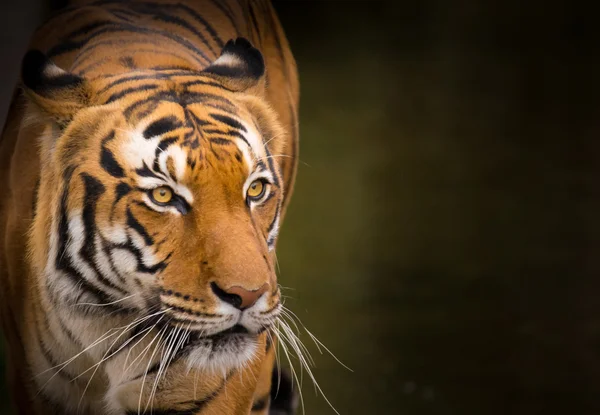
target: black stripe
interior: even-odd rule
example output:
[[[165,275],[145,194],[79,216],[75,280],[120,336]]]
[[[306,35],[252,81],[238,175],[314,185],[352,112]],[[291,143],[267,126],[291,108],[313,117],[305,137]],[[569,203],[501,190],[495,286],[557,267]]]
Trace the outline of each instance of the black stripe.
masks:
[[[195,10],[190,7],[180,3],[171,5],[170,4],[144,3],[149,4],[163,8],[176,9],[182,9],[185,15],[189,15],[195,19],[197,23],[202,24],[220,49],[225,45],[223,41],[213,27]]]
[[[151,177],[159,179],[167,179],[165,175],[159,172],[156,172],[150,169],[144,161],[143,163],[143,167],[141,168],[136,169],[136,173],[140,176],[145,177]]]
[[[121,1],[114,2],[114,6],[118,6],[117,7],[121,6],[124,8],[118,8],[120,9],[114,8],[114,7],[110,9],[111,13],[119,12],[120,13],[126,15],[130,17],[137,18],[139,17],[139,13],[138,13],[134,11],[129,7],[131,2],[125,2]],[[109,4],[112,2],[108,1],[97,1],[96,4]]]
[[[192,33],[201,40],[201,41],[214,55],[218,54],[210,44],[204,35],[196,28],[188,22],[182,18],[175,16],[162,13],[157,10],[151,13],[153,19],[173,24],[179,27],[187,30]],[[220,40],[217,36],[216,42],[218,43]],[[208,22],[204,25],[208,26]],[[145,5],[151,5],[146,3]],[[220,46],[222,47],[222,41]]]
[[[96,237],[97,233],[95,216],[98,201],[100,197],[105,191],[105,186],[97,179],[82,172],[81,176],[84,181],[85,190],[84,201],[84,206],[82,212],[82,219],[84,227],[84,232],[85,236],[84,243],[79,252],[83,260],[87,262],[90,267],[95,272],[96,276],[101,283],[115,290],[124,295],[128,295],[129,293],[115,284],[103,275],[96,262]]]
[[[67,337],[71,343],[72,343],[80,347],[82,347],[82,345],[79,340],[75,337],[74,333],[65,325],[61,318],[57,314],[56,319],[58,322],[61,329]]]
[[[185,12],[190,14],[196,21],[205,26],[207,31],[220,49],[224,46],[224,42],[213,27],[199,14],[194,9],[182,4],[178,4],[173,7],[182,8]]]
[[[117,249],[123,249],[128,251],[135,256],[137,263],[137,271],[140,272],[150,274],[154,274],[165,269],[168,265],[168,261],[172,254],[172,252],[167,255],[164,260],[160,261],[152,266],[146,266],[143,262],[143,256],[140,250],[128,239],[125,243],[114,244],[110,244],[109,247],[110,250]]]
[[[95,268],[94,259],[95,261],[96,250],[95,239],[96,233],[95,216],[97,204],[100,197],[105,191],[105,187],[100,181],[85,173],[81,173],[81,177],[84,183],[84,196],[83,200],[84,204],[82,212],[82,219],[84,227],[85,240],[80,250],[80,253],[83,259]]]
[[[285,182],[284,189],[283,206],[287,206],[289,195],[291,191],[290,187],[293,179],[296,173],[294,169],[297,162],[296,159],[296,155],[298,142],[297,131],[297,124],[296,113],[291,103],[289,106],[290,116],[292,123],[292,135],[290,143],[290,147],[291,151],[290,155],[290,159],[292,163],[289,174],[284,178]],[[287,172],[283,171],[281,172],[284,174]]]
[[[146,230],[133,215],[128,207],[126,212],[127,218],[127,226],[133,229],[141,236],[142,236],[146,244],[146,245],[150,246],[154,244],[154,240],[148,233]]]
[[[124,10],[112,10],[111,13],[116,17],[128,23],[132,23],[135,21],[131,18],[132,14]]]
[[[240,31],[235,19],[234,15],[233,17],[233,11],[229,8],[225,6],[229,5],[221,0],[211,0],[212,2],[219,10],[225,14],[230,21],[235,30],[237,36],[238,35],[239,36]],[[222,43],[220,46],[223,47]]]
[[[252,149],[252,147],[247,140],[244,135],[243,135],[237,131],[230,131],[225,134],[225,135],[238,137],[239,138],[243,140],[250,149]]]
[[[150,85],[145,85],[133,87],[128,88],[113,94],[106,100],[105,100],[104,104],[108,104],[126,96],[127,95],[132,94],[138,92],[142,92],[154,90],[158,89],[159,85],[152,84]]]
[[[166,14],[164,10],[179,10],[183,11],[185,16],[192,16],[196,22],[204,27],[216,44],[221,48],[223,47],[223,41],[213,27],[194,9],[181,3],[175,4],[169,4],[149,2],[144,2],[142,3],[129,3],[128,7],[139,13],[150,15],[155,19],[177,24],[189,30],[201,38],[206,45],[212,50],[205,37],[195,29],[195,27],[181,18]]]
[[[273,159],[269,150],[268,147],[263,145],[266,155],[266,159],[269,166],[270,171],[272,174],[273,180],[275,185],[279,187],[280,183],[275,171]]]
[[[212,94],[189,91],[186,91],[179,94],[173,91],[160,91],[153,95],[140,100],[133,103],[123,110],[124,116],[129,119],[135,109],[147,103],[155,101],[173,102],[185,107],[188,105],[201,103],[207,106],[215,107],[226,112],[235,111],[235,105],[229,100],[221,96]],[[229,107],[218,106],[210,102],[211,100],[222,103]]]
[[[162,135],[168,132],[182,127],[182,122],[174,116],[171,115],[166,117],[161,118],[153,122],[144,130],[143,134],[144,138],[149,139],[156,136]]]
[[[132,108],[130,112],[124,111],[124,116],[129,120],[132,114],[136,109],[140,109],[140,113],[136,114],[137,118],[136,122],[146,118],[157,109],[161,102],[157,100],[144,100],[147,101],[142,103],[139,105],[133,104],[128,108]]]
[[[120,282],[126,285],[127,283],[126,279],[125,278],[118,270],[115,264],[111,254],[110,247],[109,249],[110,244],[106,239],[101,236],[102,249],[104,253],[108,260],[110,268],[111,268],[111,272],[118,277]]]
[[[61,362],[56,361],[51,349],[47,345],[43,337],[43,333],[48,333],[53,337],[47,321],[44,315],[43,318],[45,323],[45,327],[41,328],[40,325],[40,321],[38,318],[38,313],[34,313],[34,324],[39,347],[44,357],[51,367],[56,369],[53,374],[57,372],[63,378],[68,381],[72,381],[75,375],[69,373],[65,366],[58,372],[59,366],[61,366]]]
[[[164,174],[167,174],[161,170],[159,164],[159,157],[167,148],[178,140],[178,137],[172,137],[161,140],[155,151],[155,156],[153,164],[153,171],[160,171]],[[176,182],[178,180],[170,173],[172,172],[168,171],[169,176]]]
[[[115,212],[116,207],[119,201],[132,190],[131,186],[124,182],[119,182],[114,191],[115,198],[112,204],[110,213],[109,218],[110,223],[112,224]]]
[[[113,204],[113,208],[120,200],[123,197],[127,194],[132,190],[130,186],[126,183],[125,182],[121,182],[116,186],[115,191],[115,200]]]
[[[269,235],[273,229],[277,220],[279,217],[279,215],[281,204],[278,204],[276,210],[275,215],[267,230],[267,235]],[[270,237],[268,241],[267,239],[267,244],[270,245],[274,242]]]
[[[234,143],[230,140],[223,138],[217,137],[213,137],[208,140],[212,143],[220,145],[230,145]]]
[[[185,65],[156,65],[158,66],[153,66],[148,69],[151,69],[157,71],[185,71],[189,72],[193,70],[189,66]]]
[[[201,131],[205,134],[217,134],[226,135],[227,133],[221,130],[222,129],[212,128],[206,128]]]
[[[66,276],[70,279],[73,285],[96,297],[97,301],[101,303],[108,303],[117,300],[109,294],[101,290],[89,281],[74,268],[72,261],[67,249],[70,238],[68,227],[68,215],[67,210],[69,190],[69,186],[75,167],[70,165],[65,171],[63,175],[63,187],[59,209],[60,213],[58,228],[58,247],[55,259],[55,266],[57,270],[64,272]]]
[[[202,79],[195,79],[197,80],[188,81],[181,84],[182,87],[188,87],[198,85],[212,86],[226,90],[230,92],[234,92],[232,89],[228,88],[223,85],[219,83],[214,81],[210,81]]]
[[[180,94],[179,99],[179,103],[183,105],[188,105],[198,103],[210,104],[210,101],[214,101],[225,104],[229,106],[232,112],[235,111],[235,106],[233,102],[228,99],[221,96],[204,92],[187,91]]]
[[[168,307],[173,309],[174,310],[182,313],[187,314],[193,315],[197,317],[217,317],[221,316],[218,314],[214,314],[201,312],[186,308],[169,304]],[[190,321],[185,321],[188,322]]]
[[[64,36],[65,39],[71,39],[80,35],[87,34],[96,29],[107,26],[116,24],[115,22],[110,20],[101,20],[99,21],[91,22],[71,32]]]
[[[75,60],[72,66],[74,72],[81,75],[87,71],[89,67],[93,67],[94,63],[83,69],[77,69],[80,65],[84,63],[89,59],[94,59],[95,63],[97,58],[94,53],[96,49],[102,46],[122,46],[122,49],[132,49],[136,53],[144,52],[171,56],[185,61],[187,58],[171,50],[145,49],[143,48],[148,46],[148,42],[145,39],[138,38],[124,40],[120,39],[105,40],[95,42],[93,46],[82,51]],[[124,75],[120,73],[119,74],[103,75],[103,77],[118,77]],[[186,71],[189,73],[190,69],[186,67]],[[140,46],[133,46],[138,44]]]
[[[186,108],[185,110],[186,126],[192,129],[184,135],[184,141],[183,145],[190,146],[193,150],[200,146],[200,137],[204,137],[203,128],[204,126],[210,124],[206,121],[202,120],[198,117],[192,112]]]
[[[102,141],[100,163],[103,169],[107,172],[112,176],[117,178],[121,178],[125,176],[123,168],[120,165],[115,158],[113,153],[105,147],[106,143],[114,138],[115,133],[113,129]]]
[[[186,121],[190,127],[191,126],[195,131],[204,131],[204,130],[203,126],[210,125],[210,122],[209,122],[200,118],[194,113],[186,109]]]
[[[120,84],[132,81],[145,80],[151,79],[152,80],[168,79],[171,77],[167,75],[159,73],[155,73],[151,74],[138,74],[126,76],[115,80],[109,83],[97,92],[99,95]]]
[[[75,375],[69,375],[67,372],[66,367],[60,369],[61,363],[56,360],[53,356],[51,350],[47,346],[44,341],[39,335],[39,328],[37,328],[38,332],[38,344],[42,353],[42,354],[51,367],[56,369],[52,371],[52,374],[56,373],[65,380],[71,382],[75,379]]]
[[[80,76],[85,76],[86,73],[103,65],[108,62],[113,58],[110,57],[105,57],[101,59],[94,59],[94,61],[87,66],[84,67],[80,69],[74,70],[73,69],[73,73],[75,73],[79,75]],[[73,68],[77,68],[74,65]]]
[[[39,177],[35,183],[33,191],[32,202],[32,214],[35,219],[36,214],[39,194],[40,181]]]
[[[247,133],[247,129],[239,122],[231,117],[225,115],[213,113],[209,113],[210,116],[214,119],[228,125],[229,126],[234,129],[240,130]]]
[[[259,39],[260,42],[261,36],[260,29],[258,23],[253,7],[252,3],[249,4],[249,9],[250,17],[252,21],[252,23],[256,31],[258,39]]]
[[[199,64],[212,62],[205,54],[192,43],[186,39],[180,36],[167,31],[161,30],[154,28],[145,28],[125,23],[111,22],[109,26],[100,29],[92,33],[87,37],[78,41],[68,40],[53,47],[48,53],[48,57],[55,57],[81,48],[92,40],[105,33],[129,33],[150,35],[147,42],[151,42],[154,37],[159,36],[167,38],[175,42],[181,46],[193,52],[196,56],[194,60]],[[91,45],[88,49],[95,49],[96,45]],[[204,62],[197,57],[203,58]]]

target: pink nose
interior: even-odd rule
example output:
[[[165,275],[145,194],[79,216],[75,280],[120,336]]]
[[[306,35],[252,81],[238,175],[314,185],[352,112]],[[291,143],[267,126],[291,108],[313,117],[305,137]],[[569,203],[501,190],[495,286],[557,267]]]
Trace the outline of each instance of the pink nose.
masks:
[[[261,287],[255,290],[248,290],[240,286],[233,286],[225,290],[221,288],[214,282],[212,282],[211,287],[216,296],[227,303],[241,310],[248,308],[254,305],[259,298],[270,288],[268,283],[263,284]]]

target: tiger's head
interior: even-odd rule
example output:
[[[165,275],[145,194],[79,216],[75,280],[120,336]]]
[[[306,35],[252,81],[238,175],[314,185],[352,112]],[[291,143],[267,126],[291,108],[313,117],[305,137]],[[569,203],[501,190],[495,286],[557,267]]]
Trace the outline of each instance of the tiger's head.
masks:
[[[24,59],[22,77],[24,88],[38,118],[47,120],[40,141],[41,178],[30,246],[35,268],[45,276],[44,283],[56,304],[104,304],[110,308],[86,307],[76,308],[87,315],[113,309],[114,313],[146,315],[152,322],[190,330],[189,357],[195,365],[220,367],[241,364],[252,356],[258,335],[271,326],[280,312],[280,293],[274,268],[274,252],[282,209],[283,186],[279,167],[273,155],[281,152],[280,138],[284,133],[273,110],[265,102],[265,66],[261,53],[243,38],[226,44],[219,58],[201,72],[188,69],[140,70],[88,79],[62,70],[39,51],[30,51]]]

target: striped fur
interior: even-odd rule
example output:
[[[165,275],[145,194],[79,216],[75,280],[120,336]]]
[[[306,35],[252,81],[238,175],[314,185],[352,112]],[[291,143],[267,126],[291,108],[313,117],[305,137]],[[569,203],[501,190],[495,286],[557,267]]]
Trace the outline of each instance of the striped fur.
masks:
[[[292,192],[296,170],[298,82],[294,59],[272,6],[264,0],[109,1],[75,2],[49,19],[37,31],[22,64],[21,93],[15,95],[0,143],[0,177],[7,192],[0,202],[0,272],[3,331],[7,340],[12,394],[20,414],[64,413],[69,414],[267,414],[270,406],[275,347],[270,328],[280,313],[280,293],[274,266],[277,235]],[[157,188],[167,188],[174,196],[165,204],[155,198]],[[259,182],[266,191],[251,198],[249,191]],[[236,292],[254,294],[251,306],[241,306],[246,299]],[[278,401],[278,410],[287,405]]]

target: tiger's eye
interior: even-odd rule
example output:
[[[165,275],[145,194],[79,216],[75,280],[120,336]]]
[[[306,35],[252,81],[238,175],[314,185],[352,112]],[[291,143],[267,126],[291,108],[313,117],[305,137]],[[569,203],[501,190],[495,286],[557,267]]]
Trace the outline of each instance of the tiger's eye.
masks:
[[[251,199],[255,199],[253,200],[259,199],[262,197],[265,191],[267,186],[263,180],[255,180],[255,181],[251,183],[247,191],[247,196]]]
[[[171,189],[169,187],[165,186],[161,186],[152,190],[151,196],[154,201],[159,204],[165,204],[169,203],[172,199],[173,197],[173,193]]]

